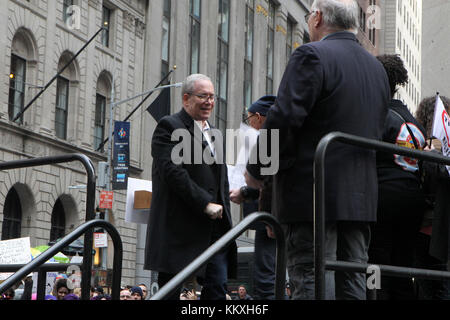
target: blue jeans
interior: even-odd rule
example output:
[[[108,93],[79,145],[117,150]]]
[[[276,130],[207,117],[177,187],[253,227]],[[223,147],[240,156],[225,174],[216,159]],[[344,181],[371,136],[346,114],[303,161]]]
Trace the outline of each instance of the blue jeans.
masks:
[[[294,224],[284,225],[283,228],[285,232],[287,243],[287,265],[290,282],[292,286],[292,299],[303,300],[315,300],[314,271],[313,223],[308,222]],[[370,238],[370,225],[364,222],[341,221],[326,224],[326,235],[325,252],[326,260],[336,260],[363,263],[367,263],[368,259],[368,250]],[[351,272],[335,271],[325,271],[325,278],[326,286],[325,298],[332,300],[336,299],[349,300],[353,299],[366,300],[366,285],[365,274]]]

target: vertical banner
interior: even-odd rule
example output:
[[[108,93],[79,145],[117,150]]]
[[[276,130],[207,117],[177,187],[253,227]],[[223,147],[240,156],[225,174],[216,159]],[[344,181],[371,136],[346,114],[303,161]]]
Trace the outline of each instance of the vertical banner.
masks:
[[[129,122],[115,121],[114,126],[114,141],[113,164],[113,169],[112,190],[127,190],[129,164],[129,144],[130,124]]]

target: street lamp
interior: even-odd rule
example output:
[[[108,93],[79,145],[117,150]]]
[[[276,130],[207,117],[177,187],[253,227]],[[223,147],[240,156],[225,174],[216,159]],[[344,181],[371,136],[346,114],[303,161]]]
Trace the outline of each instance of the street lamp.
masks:
[[[28,89],[35,88],[40,88],[40,89],[44,88],[44,86],[36,85],[34,85],[34,84],[23,81],[20,82],[28,86],[30,88]],[[15,74],[10,72],[9,77],[11,80],[15,79]]]

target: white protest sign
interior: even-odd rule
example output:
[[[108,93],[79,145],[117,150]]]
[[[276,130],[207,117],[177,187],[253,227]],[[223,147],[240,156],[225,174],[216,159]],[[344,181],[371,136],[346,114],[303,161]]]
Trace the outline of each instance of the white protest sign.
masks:
[[[152,190],[152,181],[132,178],[128,177],[127,195],[126,202],[125,221],[130,222],[143,224],[147,224],[149,215],[149,209],[134,209],[134,195],[135,191],[143,190],[151,192]]]
[[[24,238],[19,238],[7,240],[0,241],[0,264],[25,264],[31,261],[30,240],[29,236]],[[0,273],[0,280],[4,280],[8,278],[12,273]]]
[[[449,139],[450,131],[450,118],[446,110],[442,101],[438,95],[436,101],[432,131],[432,136],[440,140],[442,144],[442,154],[447,157],[450,156],[450,137]],[[450,166],[446,166],[449,173],[450,173]]]

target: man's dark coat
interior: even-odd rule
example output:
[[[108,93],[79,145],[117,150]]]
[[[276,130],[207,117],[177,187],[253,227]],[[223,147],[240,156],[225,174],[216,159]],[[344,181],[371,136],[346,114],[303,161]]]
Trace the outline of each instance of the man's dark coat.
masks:
[[[220,223],[225,232],[232,227],[231,221],[229,193],[229,187],[226,164],[215,164],[209,165],[203,162],[199,164],[194,164],[194,131],[197,130],[195,137],[202,137],[200,130],[188,113],[183,109],[176,114],[162,118],[155,129],[152,140],[152,155],[153,159],[152,174],[152,186],[153,192],[147,231],[144,269],[176,274],[206,250],[211,244],[213,224]],[[172,133],[181,128],[191,141],[192,154],[189,163],[175,164],[172,160],[172,151],[181,140],[171,141]],[[217,203],[223,205],[223,220],[211,220],[204,211],[209,202]],[[229,277],[235,277],[237,256],[236,245],[233,243],[229,256]],[[202,152],[209,147],[204,139],[201,143]],[[204,273],[205,267],[200,270],[200,276]]]
[[[275,104],[269,111],[264,128],[280,129],[280,168],[273,181],[272,213],[283,223],[293,223],[313,220],[313,162],[317,144],[327,133],[338,131],[373,139],[381,139],[390,93],[387,76],[381,63],[358,43],[354,34],[347,32],[339,32],[328,36],[323,40],[302,45],[293,52],[281,82]],[[326,154],[325,180],[326,184],[326,218],[330,221],[342,220],[365,221],[375,221],[377,204],[377,175],[375,159],[375,152],[335,142],[330,145]],[[257,176],[257,166],[248,165],[248,170],[253,176]]]

